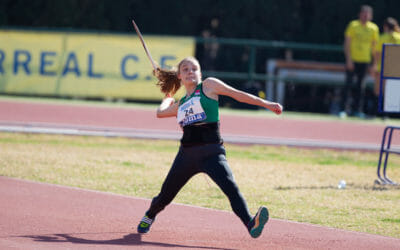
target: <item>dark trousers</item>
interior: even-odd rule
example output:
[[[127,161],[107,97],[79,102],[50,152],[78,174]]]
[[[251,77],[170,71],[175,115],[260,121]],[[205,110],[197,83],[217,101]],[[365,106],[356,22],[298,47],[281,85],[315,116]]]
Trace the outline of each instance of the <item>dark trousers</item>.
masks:
[[[342,110],[359,112],[363,112],[364,106],[365,91],[366,89],[365,79],[369,63],[354,63],[354,71],[346,71],[346,79],[345,85],[342,92],[341,105]],[[352,104],[350,110],[348,106],[349,97],[352,97]]]
[[[190,178],[197,174],[202,172],[207,174],[221,189],[228,198],[234,212],[246,226],[251,219],[251,217],[246,203],[236,184],[232,173],[226,160],[225,149],[222,144],[209,144],[200,146],[184,147],[181,146],[170,170],[162,186],[160,193],[152,200],[150,208],[145,214],[151,218],[153,218],[171,202],[183,186],[188,182]]]

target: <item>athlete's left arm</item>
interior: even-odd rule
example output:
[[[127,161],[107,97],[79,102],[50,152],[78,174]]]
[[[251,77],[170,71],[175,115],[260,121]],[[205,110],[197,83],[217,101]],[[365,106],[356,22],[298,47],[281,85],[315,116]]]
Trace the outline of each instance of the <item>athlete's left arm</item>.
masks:
[[[222,81],[216,78],[209,77],[203,81],[204,86],[209,90],[211,95],[223,95],[228,96],[240,102],[247,103],[253,105],[255,105],[266,108],[272,111],[278,115],[282,113],[282,106],[278,103],[265,100],[253,95],[236,89],[226,84]]]

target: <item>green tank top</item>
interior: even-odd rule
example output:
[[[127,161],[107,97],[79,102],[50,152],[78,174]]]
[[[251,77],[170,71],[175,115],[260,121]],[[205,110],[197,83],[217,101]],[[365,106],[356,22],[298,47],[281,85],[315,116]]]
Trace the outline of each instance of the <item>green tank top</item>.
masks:
[[[183,127],[187,125],[199,123],[213,123],[219,121],[219,116],[218,101],[217,101],[206,96],[203,91],[202,84],[204,83],[199,83],[194,91],[189,97],[185,96],[180,99],[177,117],[178,123]]]

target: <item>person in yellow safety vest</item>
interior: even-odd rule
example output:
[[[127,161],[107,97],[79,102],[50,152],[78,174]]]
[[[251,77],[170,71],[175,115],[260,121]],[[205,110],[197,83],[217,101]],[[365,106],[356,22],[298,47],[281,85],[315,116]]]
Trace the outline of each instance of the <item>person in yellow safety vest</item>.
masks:
[[[380,92],[380,84],[381,64],[383,44],[400,44],[400,28],[398,24],[397,20],[392,17],[389,17],[384,20],[383,27],[383,31],[375,48],[374,57],[376,62],[376,66],[373,73],[375,81],[374,88],[375,102],[377,105]],[[381,90],[384,91],[384,82]]]
[[[345,35],[344,50],[346,62],[346,80],[344,88],[342,92],[341,105],[341,112],[338,114],[342,117],[349,115],[357,116],[361,118],[365,117],[364,111],[365,81],[366,76],[369,66],[374,67],[374,61],[372,56],[372,52],[379,38],[379,28],[375,23],[371,22],[373,13],[372,7],[367,5],[362,5],[359,14],[359,19],[351,21],[348,25],[345,31]],[[352,105],[349,105],[350,96],[352,100]],[[354,84],[354,78],[356,79]]]

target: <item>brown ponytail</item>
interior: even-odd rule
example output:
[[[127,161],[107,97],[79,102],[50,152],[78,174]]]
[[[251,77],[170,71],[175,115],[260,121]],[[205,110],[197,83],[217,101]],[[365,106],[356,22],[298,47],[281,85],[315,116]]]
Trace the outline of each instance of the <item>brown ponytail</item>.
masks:
[[[153,73],[158,79],[157,87],[158,86],[159,86],[161,91],[162,92],[167,95],[171,95],[172,96],[177,92],[181,85],[180,80],[177,75],[177,70],[173,69],[172,70],[157,68]]]

